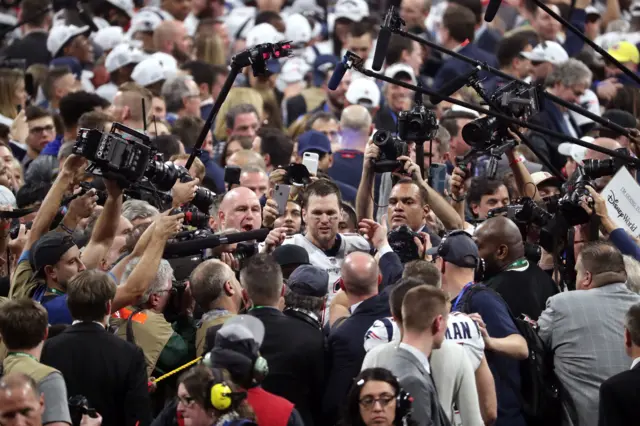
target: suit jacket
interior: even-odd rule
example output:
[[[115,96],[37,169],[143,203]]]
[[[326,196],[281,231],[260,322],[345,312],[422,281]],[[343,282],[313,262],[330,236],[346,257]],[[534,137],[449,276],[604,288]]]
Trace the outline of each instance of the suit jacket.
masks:
[[[361,366],[365,356],[364,341],[364,336],[375,320],[390,316],[389,301],[389,286],[381,293],[362,302],[353,313],[338,326],[331,329],[328,341],[330,364],[330,371],[323,401],[323,409],[326,425],[335,424],[343,403],[355,377],[359,374]]]
[[[397,377],[401,387],[413,397],[412,412],[411,418],[420,426],[448,426],[450,423],[444,411],[440,405],[434,383],[429,372],[427,372],[424,366],[412,353],[400,347],[395,352],[389,364],[391,372]]]
[[[249,314],[258,318],[262,321],[265,327],[265,335],[260,351],[262,356],[267,360],[269,367],[269,373],[262,385],[267,391],[282,397],[293,403],[307,426],[320,425],[321,413],[320,403],[324,391],[325,359],[325,345],[324,336],[320,328],[316,328],[306,322],[286,315],[274,308],[267,307],[249,310]]]
[[[622,426],[630,423],[630,419],[638,419],[640,416],[640,383],[640,364],[636,364],[631,370],[627,370],[612,377],[601,384],[600,391],[599,420],[598,426]]]
[[[41,362],[58,370],[64,375],[68,396],[84,395],[88,400],[90,405],[103,417],[102,426],[135,426],[138,421],[140,426],[149,425],[152,419],[145,360],[142,350],[136,346],[107,332],[101,325],[94,323],[79,323],[69,327],[59,335],[45,342],[41,358]]]
[[[598,422],[598,412],[599,390],[602,383],[609,378],[628,369],[629,360],[624,350],[624,317],[629,308],[634,304],[640,302],[640,296],[629,291],[624,283],[618,283],[588,290],[566,292],[558,294],[548,299],[547,308],[541,315],[538,321],[540,337],[554,353],[554,370],[567,395],[563,399],[564,405],[572,419],[577,419],[580,426],[596,426]],[[570,418],[566,418],[564,424],[576,424]]]
[[[503,37],[500,32],[491,28],[487,26],[482,32],[479,37],[474,40],[474,44],[479,48],[483,50],[492,54],[496,54],[499,43]]]
[[[459,76],[471,71],[472,65],[455,58],[446,59],[434,78],[433,88],[437,90],[441,89],[446,83]],[[489,65],[498,68],[497,58],[493,55],[473,44],[469,44],[459,50],[459,53],[472,59],[487,63]],[[483,86],[489,84],[496,77],[486,71],[482,71],[478,74],[482,81]]]

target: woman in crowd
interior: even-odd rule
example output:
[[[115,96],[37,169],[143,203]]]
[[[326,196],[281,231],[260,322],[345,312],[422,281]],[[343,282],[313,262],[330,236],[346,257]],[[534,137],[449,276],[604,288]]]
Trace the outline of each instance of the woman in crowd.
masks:
[[[218,369],[211,369],[202,365],[191,369],[182,375],[179,380],[177,414],[184,419],[184,426],[214,426],[255,425],[255,415],[246,401],[246,393],[236,391],[236,386],[230,380],[224,370]]]
[[[356,378],[347,398],[346,411],[340,423],[341,426],[386,426],[415,425],[410,416],[412,398],[401,389],[398,380],[390,371],[383,368],[371,368],[362,371]]]
[[[20,109],[24,109],[26,104],[27,96],[25,85],[25,75],[23,71],[18,69],[8,69],[2,68],[0,71],[0,123],[10,126],[18,114]]]

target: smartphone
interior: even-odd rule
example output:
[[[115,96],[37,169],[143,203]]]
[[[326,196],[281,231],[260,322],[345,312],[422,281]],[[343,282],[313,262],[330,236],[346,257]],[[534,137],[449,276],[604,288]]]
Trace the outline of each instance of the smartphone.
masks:
[[[447,171],[447,166],[444,164],[432,163],[429,168],[429,183],[432,188],[442,195],[444,195],[446,187]]]
[[[278,215],[283,216],[286,212],[286,208],[290,193],[291,189],[291,185],[280,184],[276,184],[274,190],[273,195],[273,199],[277,202],[278,206]]]
[[[240,181],[241,168],[236,166],[226,166],[224,172],[224,182],[227,183],[231,188],[231,185],[239,185]]]
[[[318,170],[319,156],[317,153],[309,152],[304,152],[302,163],[307,169],[311,175],[316,175]]]

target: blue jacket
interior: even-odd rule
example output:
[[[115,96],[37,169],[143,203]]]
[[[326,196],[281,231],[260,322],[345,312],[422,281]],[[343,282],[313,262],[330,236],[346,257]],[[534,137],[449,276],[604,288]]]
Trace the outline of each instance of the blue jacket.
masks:
[[[479,48],[491,54],[495,54],[497,50],[499,43],[502,38],[501,34],[497,31],[488,27],[486,27],[477,39],[475,39],[473,44]]]
[[[473,68],[471,64],[455,58],[450,58],[445,61],[438,71],[434,79],[433,88],[437,90],[457,76],[462,75],[468,72]],[[473,44],[470,44],[457,51],[462,55],[466,56],[472,59],[486,63],[494,68],[498,68],[497,58],[493,55]],[[488,84],[496,77],[485,71],[480,71],[479,76],[483,81],[483,86]]]
[[[206,177],[210,179],[214,182],[217,189],[217,193],[221,193],[225,192],[224,175],[224,169],[218,164],[213,160],[207,151],[202,151],[199,158],[203,163],[205,167],[206,173]]]

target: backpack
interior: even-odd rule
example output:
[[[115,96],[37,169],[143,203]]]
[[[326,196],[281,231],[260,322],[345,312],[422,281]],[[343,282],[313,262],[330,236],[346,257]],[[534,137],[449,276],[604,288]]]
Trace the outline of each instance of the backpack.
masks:
[[[528,426],[557,426],[561,425],[563,417],[561,398],[561,385],[553,370],[553,353],[547,350],[537,331],[537,324],[525,315],[514,317],[507,304],[498,293],[486,286],[477,284],[469,287],[459,302],[459,311],[468,314],[474,312],[471,308],[471,301],[474,294],[486,291],[490,292],[504,304],[518,330],[527,343],[529,354],[528,358],[520,362],[520,371],[521,387],[519,391],[506,373],[497,368],[497,373],[517,394],[521,404],[524,417]]]

